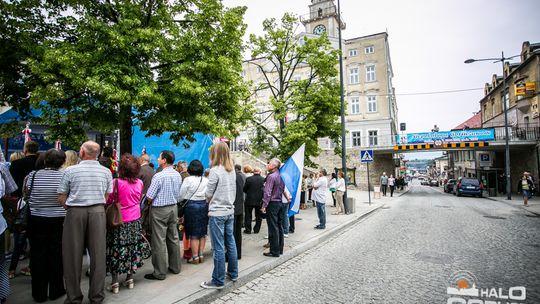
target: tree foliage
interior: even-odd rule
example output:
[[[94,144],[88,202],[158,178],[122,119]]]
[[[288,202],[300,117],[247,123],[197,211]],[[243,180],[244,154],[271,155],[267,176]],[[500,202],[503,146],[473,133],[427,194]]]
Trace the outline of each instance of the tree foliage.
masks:
[[[159,135],[166,131],[174,132],[171,138],[176,142],[183,139],[193,140],[193,133],[200,132],[222,136],[231,136],[246,118],[246,112],[239,100],[244,100],[247,92],[241,78],[242,38],[246,28],[243,22],[244,7],[225,8],[220,0],[58,0],[54,1],[36,0],[2,1],[3,20],[1,54],[12,54],[11,65],[1,70],[2,83],[9,83],[11,87],[1,87],[0,98],[18,110],[23,111],[31,105],[42,110],[41,121],[49,126],[48,139],[60,138],[69,145],[75,145],[84,139],[87,130],[92,129],[107,133],[120,128],[121,138],[130,143],[132,126],[138,125],[150,135]],[[129,146],[123,146],[122,152],[131,152]]]
[[[250,48],[253,59],[247,63],[257,66],[262,74],[262,80],[252,85],[251,96],[256,96],[260,91],[269,92],[269,107],[252,116],[252,121],[256,127],[256,136],[252,139],[254,152],[268,152],[283,159],[289,157],[302,143],[306,143],[306,159],[309,164],[309,156],[315,156],[319,154],[318,138],[328,137],[337,143],[340,135],[340,126],[338,119],[340,112],[339,83],[336,78],[338,73],[336,68],[338,53],[331,45],[327,36],[310,37],[297,33],[298,19],[294,15],[285,14],[279,23],[274,19],[268,19],[263,22],[264,33],[262,36],[250,35]],[[274,119],[275,127],[270,127],[267,122]],[[268,137],[273,139],[278,145],[269,144]]]

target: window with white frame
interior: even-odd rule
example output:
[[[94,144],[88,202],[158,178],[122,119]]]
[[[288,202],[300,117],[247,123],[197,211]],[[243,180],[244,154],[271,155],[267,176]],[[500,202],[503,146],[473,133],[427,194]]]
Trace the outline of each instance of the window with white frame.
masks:
[[[371,113],[377,112],[377,101],[376,96],[367,96],[367,100],[368,112]]]
[[[359,131],[353,131],[352,133],[351,131],[352,142],[352,146],[356,147],[361,146],[361,132]]]
[[[360,99],[358,96],[354,96],[350,98],[351,104],[351,114],[359,114],[360,112]]]
[[[367,46],[369,47],[365,47],[365,54],[369,54],[374,53],[374,46]]]
[[[256,73],[261,73],[262,71],[261,67],[257,67],[256,69]]]
[[[503,101],[506,105],[506,108],[509,109],[510,107],[510,102],[509,91],[505,91],[504,95],[502,96],[503,100]],[[504,108],[502,112],[504,113]]]
[[[368,131],[369,145],[370,146],[377,146],[378,144],[378,131],[374,130],[370,130],[372,131]]]
[[[350,80],[349,83],[352,84],[358,84],[359,82],[359,71],[358,67],[354,67],[349,69]]]
[[[366,82],[371,82],[376,81],[375,66],[376,65],[369,65],[367,66],[366,67]]]
[[[349,57],[354,57],[358,55],[357,49],[350,49],[349,52]]]

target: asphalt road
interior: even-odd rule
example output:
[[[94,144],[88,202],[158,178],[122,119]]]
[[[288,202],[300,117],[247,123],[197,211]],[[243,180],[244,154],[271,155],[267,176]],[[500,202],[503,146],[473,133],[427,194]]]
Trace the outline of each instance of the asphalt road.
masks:
[[[458,197],[443,193],[441,189],[427,186],[413,185],[408,194],[395,199],[380,211],[348,229],[338,236],[283,264],[270,272],[219,298],[214,303],[360,303],[467,303],[447,301],[452,297],[490,301],[522,303],[540,303],[540,218],[504,203],[469,197]],[[456,287],[460,278],[467,278],[466,282],[475,284],[481,292],[478,297],[454,296],[447,294],[447,287]],[[511,288],[514,300],[505,300]],[[526,294],[522,294],[522,289],[513,287],[525,286]]]

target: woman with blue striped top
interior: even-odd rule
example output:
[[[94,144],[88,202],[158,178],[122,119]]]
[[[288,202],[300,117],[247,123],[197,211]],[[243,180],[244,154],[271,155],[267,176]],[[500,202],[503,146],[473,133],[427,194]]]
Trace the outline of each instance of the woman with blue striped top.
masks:
[[[29,207],[30,215],[28,222],[28,234],[31,250],[30,268],[32,269],[32,296],[36,302],[44,302],[48,299],[53,300],[62,297],[65,293],[63,278],[62,249],[62,238],[63,224],[66,211],[58,202],[57,190],[63,174],[59,169],[64,163],[66,156],[62,150],[50,149],[45,153],[45,168],[29,173],[26,190],[30,193]]]

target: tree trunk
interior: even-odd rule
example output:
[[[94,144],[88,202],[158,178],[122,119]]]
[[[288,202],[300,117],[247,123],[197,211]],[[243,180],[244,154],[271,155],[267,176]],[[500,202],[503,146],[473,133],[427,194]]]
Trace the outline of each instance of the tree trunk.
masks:
[[[132,112],[131,105],[124,105],[120,107],[119,119],[120,141],[120,151],[119,155],[126,153],[132,153],[132,129],[133,125],[132,118]]]

